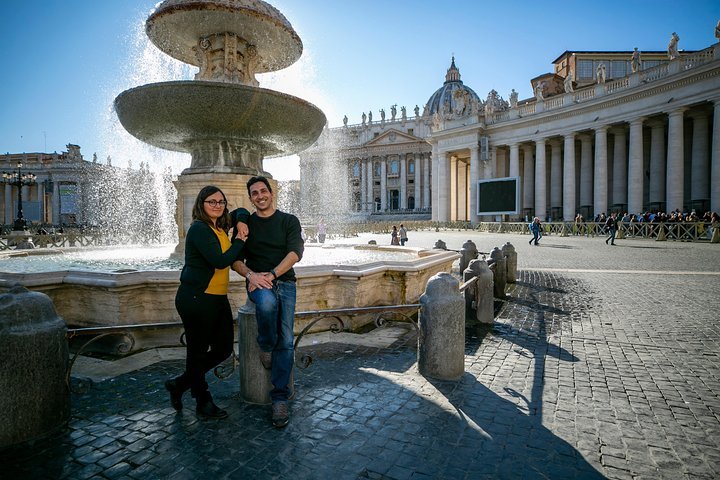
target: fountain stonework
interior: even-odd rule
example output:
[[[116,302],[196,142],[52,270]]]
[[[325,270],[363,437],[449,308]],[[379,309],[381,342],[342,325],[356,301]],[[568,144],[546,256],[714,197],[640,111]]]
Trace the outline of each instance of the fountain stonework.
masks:
[[[263,170],[264,157],[295,154],[307,148],[318,138],[327,120],[323,112],[308,102],[292,96],[259,87],[255,74],[275,71],[288,67],[300,58],[303,48],[301,40],[287,19],[274,7],[259,0],[166,0],[157,6],[146,21],[146,32],[150,40],[163,52],[180,61],[199,67],[194,81],[172,81],[144,85],[124,91],[115,100],[115,109],[124,128],[136,138],[157,147],[192,154],[191,166],[183,171],[175,183],[178,192],[176,217],[181,249],[186,232],[191,222],[191,210],[197,194],[204,185],[214,184],[222,189],[233,207],[244,206],[252,211],[245,184],[252,175],[272,176]]]

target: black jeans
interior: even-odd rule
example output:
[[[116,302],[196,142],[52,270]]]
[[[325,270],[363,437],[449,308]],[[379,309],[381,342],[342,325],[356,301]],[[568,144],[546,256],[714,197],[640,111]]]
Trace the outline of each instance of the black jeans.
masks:
[[[199,404],[211,399],[205,377],[206,373],[221,363],[232,354],[234,337],[232,310],[226,295],[211,295],[197,292],[185,286],[181,285],[176,295],[175,302],[177,310],[183,322],[187,347],[186,360],[186,370],[176,381],[179,388],[183,390],[190,389],[193,397],[197,400]]]

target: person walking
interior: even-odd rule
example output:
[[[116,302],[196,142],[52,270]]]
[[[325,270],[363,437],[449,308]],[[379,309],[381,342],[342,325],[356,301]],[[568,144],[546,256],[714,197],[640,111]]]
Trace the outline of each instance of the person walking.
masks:
[[[540,232],[541,226],[540,221],[538,217],[534,217],[532,222],[529,224],[529,228],[533,236],[533,237],[529,242],[529,244],[533,244],[537,246],[539,244],[540,236]]]
[[[400,224],[399,234],[401,247],[402,245],[403,247],[408,240],[407,235],[407,231],[404,226],[403,224]]]
[[[606,232],[608,233],[608,237],[607,237],[605,242],[607,245],[609,241],[611,245],[615,245],[615,238],[617,230],[617,214],[613,212],[606,220],[605,223]]]
[[[294,362],[294,321],[296,298],[296,278],[293,266],[303,257],[304,243],[301,237],[302,228],[297,217],[274,208],[274,197],[271,185],[266,177],[256,176],[247,181],[247,188],[250,200],[256,210],[246,221],[251,232],[239,260],[233,264],[233,269],[245,278],[249,298],[255,304],[258,333],[257,339],[260,350],[260,360],[264,368],[271,370],[271,420],[274,427],[281,428],[289,424],[289,402],[291,395],[290,380]]]
[[[234,339],[233,314],[228,300],[229,268],[243,249],[247,234],[247,228],[242,226],[231,241],[227,234],[231,224],[225,194],[216,186],[206,186],[199,193],[195,201],[192,212],[193,221],[186,235],[185,248],[185,262],[180,277],[180,284],[174,301],[184,327],[186,347],[186,371],[178,377],[167,380],[164,385],[169,394],[172,407],[177,411],[183,410],[182,397],[185,391],[189,390],[196,401],[196,413],[203,418],[226,418],[228,413],[216,406],[210,393],[205,378],[206,373],[228,358],[232,352]],[[239,214],[247,218],[249,212],[242,208]]]

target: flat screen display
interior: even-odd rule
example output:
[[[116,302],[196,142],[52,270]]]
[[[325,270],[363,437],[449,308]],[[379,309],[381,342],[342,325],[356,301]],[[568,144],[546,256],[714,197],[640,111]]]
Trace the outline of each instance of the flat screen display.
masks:
[[[520,196],[519,187],[519,177],[505,177],[493,179],[478,180],[477,199],[478,210],[477,215],[519,214],[519,200]]]

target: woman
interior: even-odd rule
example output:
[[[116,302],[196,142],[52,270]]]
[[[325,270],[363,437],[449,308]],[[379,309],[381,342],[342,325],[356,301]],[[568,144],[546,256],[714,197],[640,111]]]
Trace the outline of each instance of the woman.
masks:
[[[391,245],[400,245],[399,236],[397,228],[394,224],[392,227],[391,238]]]
[[[226,197],[218,187],[206,186],[198,194],[192,212],[193,221],[186,235],[185,250],[185,264],[180,275],[180,286],[176,295],[175,304],[184,326],[186,342],[186,370],[181,376],[165,381],[165,388],[169,391],[171,404],[179,412],[182,408],[182,395],[188,389],[196,400],[196,412],[203,418],[226,418],[227,412],[215,406],[204,375],[229,357],[233,348],[233,316],[227,295],[229,279],[229,267],[237,258],[247,238],[247,228],[240,228],[231,242],[227,232],[232,227]],[[249,213],[244,209],[240,209],[246,218]]]

